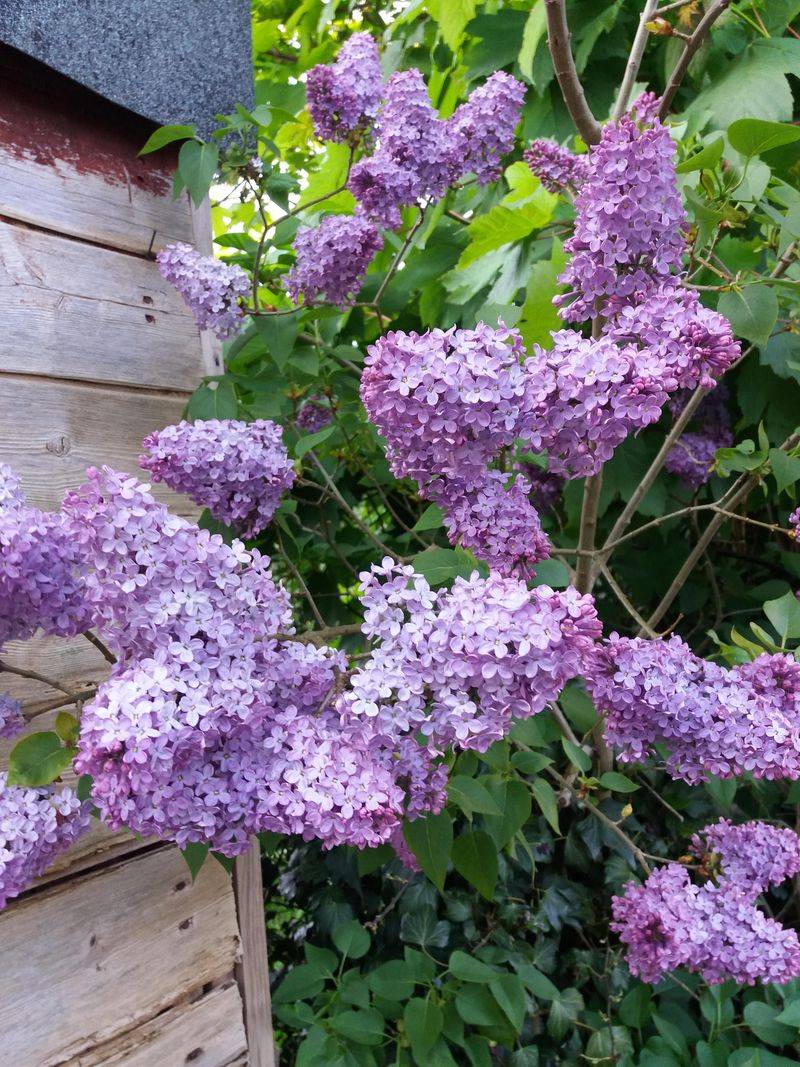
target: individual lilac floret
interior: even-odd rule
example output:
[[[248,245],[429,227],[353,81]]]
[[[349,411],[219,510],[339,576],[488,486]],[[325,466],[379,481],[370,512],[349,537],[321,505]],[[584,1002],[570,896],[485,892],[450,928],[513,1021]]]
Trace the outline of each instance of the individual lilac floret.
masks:
[[[17,480],[6,475],[1,482],[7,487],[5,505],[0,506],[0,646],[13,639],[28,639],[39,629],[48,635],[73,636],[89,626],[88,608],[84,596],[85,560],[61,514],[42,512],[25,504]]]
[[[314,66],[307,74],[307,101],[317,138],[344,142],[351,134],[364,130],[375,117],[382,95],[381,75],[377,43],[368,33],[358,33],[351,36],[342,46],[334,64]]]
[[[0,693],[0,738],[10,738],[21,732],[25,727],[26,723],[22,711],[22,707],[20,703],[9,695],[4,693]]]
[[[735,825],[725,818],[707,827],[692,837],[692,849],[705,863],[710,857],[722,865],[722,883],[733,883],[740,888],[757,895],[793,876],[800,872],[800,838],[792,829],[773,826],[767,823],[756,821]]]
[[[612,898],[614,920],[610,927],[618,933],[627,948],[627,962],[632,973],[643,980],[655,983],[671,970],[681,967],[699,974],[707,983],[714,984],[730,979],[743,984],[753,984],[757,981],[783,983],[800,976],[800,945],[796,933],[763,914],[755,905],[752,893],[733,885],[692,885],[687,870],[673,863],[651,873],[644,885],[628,884],[623,895]]]
[[[151,473],[155,481],[163,482],[176,491],[184,493],[200,506],[207,508],[215,519],[233,527],[245,537],[254,537],[267,526],[279,505],[282,494],[292,486],[295,476],[283,439],[281,427],[268,420],[257,420],[251,423],[235,420],[208,420],[191,423],[184,421],[155,432],[144,439],[145,454],[140,457],[140,466]]]
[[[238,333],[243,325],[244,313],[238,301],[250,292],[250,282],[246,273],[236,265],[228,264],[209,256],[203,256],[188,244],[179,243],[166,246],[156,257],[161,276],[180,293],[201,329],[211,329],[222,341]]]
[[[0,772],[0,909],[42,875],[59,854],[65,851],[82,834],[88,830],[90,821],[88,812],[72,790],[48,788],[38,789],[9,786],[6,773]]]
[[[313,397],[303,403],[299,410],[295,419],[296,426],[305,434],[313,434],[320,431],[332,422],[332,412],[330,406]]]
[[[552,193],[559,193],[568,188],[575,191],[579,190],[588,173],[589,163],[589,155],[577,155],[548,139],[538,139],[533,141],[523,156],[533,174],[539,178],[543,186]]]
[[[512,444],[528,424],[528,380],[520,362],[523,350],[520,335],[503,327],[495,329],[481,323],[474,329],[431,330],[425,334],[390,332],[370,347],[361,381],[361,396],[369,417],[388,442],[387,459],[397,477],[410,476],[423,483],[440,474],[469,485],[481,480],[488,461],[503,447]]]
[[[588,172],[575,201],[576,215],[574,234],[563,246],[572,257],[560,279],[569,289],[554,299],[563,318],[574,322],[605,314],[611,301],[630,301],[635,294],[645,292],[679,269],[684,248],[684,212],[676,184],[675,151],[668,129],[657,120],[644,128],[629,114],[603,128],[600,142],[590,150]]]
[[[296,261],[285,278],[285,286],[292,299],[298,304],[301,298],[308,304],[320,299],[343,309],[354,301],[373,256],[382,248],[382,240],[375,225],[361,213],[352,216],[328,215],[316,228],[302,227],[298,230],[293,246],[296,254]]]
[[[538,514],[529,499],[530,484],[523,475],[510,479],[501,471],[487,470],[482,480],[475,486],[466,486],[443,479],[433,483],[427,494],[445,511],[444,522],[451,542],[470,550],[492,570],[504,576],[528,579],[533,576],[536,564],[550,555],[550,542],[542,530]]]
[[[652,754],[656,744],[665,743],[668,749],[667,769],[674,778],[696,783],[714,776],[726,778],[749,773],[756,778],[800,779],[800,664],[786,654],[762,655],[750,663],[729,668],[697,657],[677,635],[663,641],[612,636],[598,651],[587,672],[587,688],[604,720],[607,743],[619,749],[618,759],[639,762]]]
[[[692,389],[699,385],[710,389],[741,355],[741,347],[734,337],[730,323],[724,316],[703,306],[695,292],[671,281],[622,307],[610,318],[604,329],[605,334],[621,344],[634,343],[656,356],[671,373],[683,389]]]
[[[548,351],[535,346],[533,356],[525,365],[529,381],[528,438],[534,450],[548,452],[551,472],[569,477],[595,474],[628,435],[657,421],[669,394],[677,388],[676,379],[655,355],[628,345],[618,345],[609,338],[589,339],[574,331],[564,330],[553,334],[553,348]]]
[[[450,590],[434,592],[424,578],[388,559],[363,575],[364,633],[376,645],[370,656],[352,675],[351,689],[340,698],[341,711],[374,721],[377,732],[391,739],[421,734],[439,753],[449,744],[482,751],[507,733],[513,718],[534,716],[559,694],[566,682],[581,673],[601,630],[592,598],[571,588],[558,593],[543,585],[530,591],[523,581],[492,574],[485,580],[474,573],[469,580],[457,578]]]
[[[515,129],[519,121],[525,94],[525,85],[507,73],[500,71],[492,74],[484,84],[473,90],[467,101],[458,107],[449,122],[454,138],[462,154],[461,174],[473,171],[480,185],[498,179],[502,169],[502,157],[513,149]]]

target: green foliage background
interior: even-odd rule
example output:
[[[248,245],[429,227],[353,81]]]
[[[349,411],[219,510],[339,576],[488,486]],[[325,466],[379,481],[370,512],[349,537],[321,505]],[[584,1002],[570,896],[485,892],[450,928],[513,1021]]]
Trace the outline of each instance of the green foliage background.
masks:
[[[717,781],[691,789],[648,765],[597,782],[583,753],[564,743],[551,715],[544,713],[480,756],[465,752],[454,761],[447,812],[411,825],[408,838],[425,871],[410,877],[388,848],[362,853],[264,837],[271,964],[277,972],[274,1006],[285,1061],[302,1067],[602,1064],[709,1067],[793,1064],[800,1050],[800,982],[781,988],[706,987],[693,976],[679,974],[652,988],[632,980],[608,926],[610,895],[638,873],[631,851],[590,809],[597,806],[649,854],[677,858],[693,830],[722,815],[782,819],[794,826],[800,791],[783,783]],[[440,584],[477,566],[470,554],[448,546],[437,510],[420,503],[411,484],[395,481],[358,399],[359,370],[367,347],[381,332],[502,320],[521,329],[526,344],[546,344],[559,322],[551,306],[572,215],[571,202],[544,192],[521,159],[531,138],[546,135],[580,148],[554,78],[541,1],[428,0],[392,5],[313,0],[257,0],[254,6],[255,110],[230,116],[224,148],[183,146],[180,179],[200,199],[216,166],[236,190],[213,210],[219,250],[250,270],[258,256],[261,306],[290,310],[280,284],[297,227],[355,206],[345,190],[348,148],[314,141],[301,76],[312,65],[330,60],[351,31],[368,29],[381,43],[385,73],[412,65],[424,71],[433,103],[444,117],[495,69],[508,70],[528,85],[518,144],[501,181],[485,188],[466,184],[424,214],[411,207],[370,270],[357,307],[345,313],[326,308],[258,319],[226,349],[226,374],[201,386],[188,407],[192,417],[269,417],[282,422],[302,469],[301,481],[261,543],[295,592],[300,621],[316,626],[304,585],[328,626],[358,622],[357,574],[388,549]],[[800,11],[797,0],[733,3],[694,62],[673,107],[683,193],[692,224],[692,273],[708,304],[723,311],[752,351],[729,379],[737,445],[719,457],[718,472],[694,503],[713,501],[740,470],[760,475],[748,514],[769,526],[786,524],[800,473],[800,458],[777,450],[800,420],[800,328],[796,317],[797,265],[775,284],[766,277],[800,234],[798,143],[791,122],[800,71],[800,39],[789,27]],[[800,557],[793,542],[774,530],[734,521],[727,524],[681,592],[667,621],[701,654],[733,663],[800,640],[800,614],[793,593],[800,576]],[[595,115],[608,116],[639,18],[638,2],[577,0],[567,3],[576,61]],[[650,526],[616,551],[613,573],[643,615],[653,608],[697,539],[698,513]],[[602,538],[646,471],[671,420],[624,443],[605,470],[600,519]],[[336,194],[276,226],[259,251],[259,206],[241,187],[242,167],[256,150],[263,161],[270,222],[291,206]],[[694,502],[676,478],[663,473],[638,509],[636,528]],[[556,546],[575,547],[582,494],[581,480],[570,483],[546,525]],[[682,44],[675,38],[651,37],[639,80],[661,89]],[[292,420],[306,395],[328,395],[336,411],[333,425],[311,437],[300,437]],[[596,712],[578,684],[565,692],[561,710],[581,738],[596,726]],[[635,632],[635,624],[602,582],[595,591],[607,631]],[[578,767],[577,797],[557,796],[544,769]],[[800,905],[787,885],[767,902],[773,913],[796,924]],[[539,567],[539,581],[564,586],[568,568],[556,558]],[[686,30],[703,6],[697,2],[669,15],[672,25]]]

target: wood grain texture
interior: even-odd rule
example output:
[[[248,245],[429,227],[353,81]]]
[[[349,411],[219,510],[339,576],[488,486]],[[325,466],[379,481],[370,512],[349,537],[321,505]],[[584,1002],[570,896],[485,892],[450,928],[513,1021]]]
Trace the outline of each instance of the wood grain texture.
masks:
[[[197,327],[182,298],[163,280],[155,262],[18,226],[0,222],[0,369],[7,371],[186,392],[192,391],[205,370],[205,357]]]
[[[243,995],[250,1067],[277,1067],[272,1022],[266,931],[260,853],[258,838],[253,838],[251,848],[237,859],[234,870],[234,886],[238,921],[243,952],[239,968],[239,980]]]
[[[0,1003],[3,1007],[2,1062],[17,1067],[55,1067],[79,1056],[142,1024],[201,990],[209,983],[219,983],[231,975],[241,951],[229,878],[217,863],[208,863],[192,885],[184,860],[174,848],[163,847],[29,895],[10,904],[0,915],[0,943],[3,947],[3,966],[0,970]]]
[[[199,999],[178,1006],[76,1059],[72,1059],[64,1067],[185,1067],[232,1067],[237,1063],[246,1063],[247,1046],[238,986],[232,981],[223,987],[213,989]]]
[[[10,463],[20,476],[30,503],[46,510],[56,510],[60,505],[65,491],[83,483],[87,466],[105,465],[145,477],[135,466],[143,435],[181,419],[185,401],[183,397],[105,388],[45,379],[31,380],[13,375],[0,375],[0,462]],[[156,484],[153,494],[180,515],[195,516],[196,510],[187,498]]]

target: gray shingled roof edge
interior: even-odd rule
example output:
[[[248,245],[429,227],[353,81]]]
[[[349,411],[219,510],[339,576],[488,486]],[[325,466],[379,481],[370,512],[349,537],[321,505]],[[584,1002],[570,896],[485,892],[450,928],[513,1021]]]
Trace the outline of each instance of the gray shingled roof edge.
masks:
[[[159,124],[194,121],[206,135],[213,127],[215,114],[232,111],[237,101],[250,107],[253,96],[249,0],[122,0],[1,0],[0,5],[0,39],[115,102]]]

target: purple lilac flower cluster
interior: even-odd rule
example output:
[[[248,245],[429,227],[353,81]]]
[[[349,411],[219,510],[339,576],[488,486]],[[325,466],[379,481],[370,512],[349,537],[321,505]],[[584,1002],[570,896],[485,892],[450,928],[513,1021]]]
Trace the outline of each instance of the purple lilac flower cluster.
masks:
[[[363,575],[364,633],[377,645],[370,658],[352,675],[350,688],[339,704],[357,716],[376,721],[376,732],[396,739],[420,733],[437,752],[449,744],[482,751],[507,733],[513,717],[525,718],[539,713],[582,668],[601,632],[593,599],[571,588],[558,593],[543,585],[530,591],[524,581],[500,576],[457,578],[449,590],[434,592],[425,579],[388,558]]]
[[[531,487],[531,500],[535,507],[544,512],[554,510],[561,496],[565,482],[564,476],[543,468],[531,462],[520,461],[519,466]]]
[[[200,506],[208,508],[215,519],[233,527],[246,538],[254,537],[268,525],[279,505],[282,494],[292,486],[295,476],[283,439],[282,428],[269,420],[243,421],[214,419],[190,423],[185,421],[150,434],[143,442],[145,453],[139,458],[140,466],[151,473],[155,481],[163,482],[176,491],[184,493]]]
[[[682,966],[701,975],[707,983],[719,983],[728,979],[748,985],[757,981],[782,983],[800,976],[800,944],[796,933],[761,912],[755,901],[761,892],[800,871],[800,841],[795,833],[757,822],[734,826],[724,820],[703,830],[692,842],[700,855],[710,849],[719,854],[723,867],[719,880],[693,884],[685,867],[672,863],[652,873],[643,885],[629,884],[622,895],[613,899],[614,928],[627,946],[627,960],[632,973],[645,981],[657,982],[669,971]]]
[[[156,257],[161,276],[180,293],[201,329],[210,329],[223,341],[239,332],[243,324],[244,314],[239,301],[250,292],[250,283],[247,274],[238,266],[225,263],[209,256],[203,256],[188,244],[178,243],[167,246]]]
[[[565,250],[573,256],[561,278],[569,292],[556,298],[562,316],[569,321],[579,322],[598,315],[607,315],[610,300],[632,302],[680,269],[684,243],[682,231],[684,213],[675,178],[675,149],[668,130],[645,109],[644,124],[634,110],[604,127],[599,144],[591,149],[589,168],[575,202],[576,218],[574,233],[565,244]]]
[[[89,828],[89,813],[72,790],[48,788],[37,789],[12,786],[7,783],[7,774],[0,772],[0,909],[4,908],[9,900],[17,896],[35,879],[40,876],[58,855],[66,850],[82,834]]]
[[[724,384],[720,384],[700,402],[694,417],[694,422],[699,428],[693,431],[683,433],[666,457],[664,469],[679,476],[687,487],[696,490],[709,481],[717,449],[733,445],[730,416],[727,407],[729,396],[728,389]],[[683,410],[689,398],[689,393],[685,392],[672,397],[669,406],[673,417],[677,417]]]
[[[523,475],[509,476],[497,470],[487,470],[476,485],[468,485],[447,479],[440,479],[427,489],[426,494],[445,511],[444,525],[452,542],[475,552],[492,569],[505,576],[527,579],[532,577],[536,564],[550,555],[550,542],[542,529],[538,513],[530,501],[531,484]]]
[[[667,769],[674,777],[694,784],[711,776],[730,777],[750,772],[755,778],[800,778],[800,664],[784,654],[762,655],[753,661],[730,669],[697,657],[677,635],[665,640],[631,639],[614,634],[599,648],[588,671],[587,686],[599,712],[605,716],[605,738],[610,745],[618,747],[620,760],[640,761],[652,754],[655,744],[664,743],[668,746]]]
[[[459,106],[448,123],[455,145],[461,175],[473,172],[479,184],[485,184],[498,178],[502,169],[502,157],[509,153],[514,145],[514,134],[524,102],[525,88],[522,83],[507,73],[500,71],[492,74],[484,84],[473,90],[467,101]]]
[[[589,155],[577,155],[549,139],[538,139],[533,141],[524,153],[524,158],[534,175],[540,179],[542,185],[550,192],[559,193],[566,189],[579,190],[589,173]]]
[[[285,278],[286,290],[296,303],[303,297],[307,303],[319,298],[339,307],[345,307],[354,301],[368,266],[376,252],[382,248],[383,242],[375,224],[360,211],[353,216],[327,215],[316,228],[301,227],[298,231],[293,245],[297,258]]]
[[[0,636],[0,649],[8,640],[29,638],[39,629],[50,635],[71,636],[81,632],[88,624],[86,603],[84,599],[83,557],[61,515],[42,512],[27,505],[18,479],[6,465],[0,465]]]
[[[333,417],[331,408],[318,397],[311,397],[302,404],[296,416],[295,421],[296,427],[305,434],[313,434],[319,432],[331,423]]]
[[[367,128],[376,115],[382,96],[381,74],[377,44],[369,33],[358,33],[351,36],[342,46],[334,64],[318,65],[309,70],[307,76],[307,101],[317,137],[324,140],[343,141]]]
[[[792,528],[795,539],[800,539],[800,507],[799,507],[789,515],[788,522],[790,527]]]
[[[20,703],[8,694],[0,692],[0,738],[10,738],[22,731],[25,727],[25,721]]]

